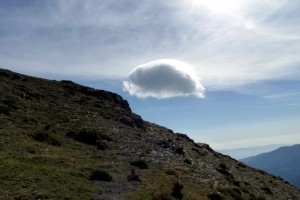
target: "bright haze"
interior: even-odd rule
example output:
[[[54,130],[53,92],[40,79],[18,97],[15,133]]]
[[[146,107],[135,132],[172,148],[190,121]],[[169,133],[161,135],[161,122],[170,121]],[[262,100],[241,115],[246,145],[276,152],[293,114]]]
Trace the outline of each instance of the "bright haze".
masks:
[[[68,79],[86,85],[119,93],[128,100],[133,110],[147,120],[170,128],[177,132],[185,133],[197,142],[205,142],[218,149],[235,148],[283,143],[290,144],[300,143],[300,1],[294,0],[273,1],[267,0],[202,0],[133,1],[89,0],[82,1],[68,0],[42,1],[0,0],[0,67],[5,68],[21,73],[53,79]]]

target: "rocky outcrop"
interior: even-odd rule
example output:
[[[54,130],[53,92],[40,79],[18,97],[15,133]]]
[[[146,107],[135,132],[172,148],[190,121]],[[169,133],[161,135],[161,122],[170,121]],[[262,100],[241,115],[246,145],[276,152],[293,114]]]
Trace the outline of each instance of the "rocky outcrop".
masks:
[[[71,81],[63,80],[61,82],[64,88],[74,93],[75,92],[79,92],[86,95],[96,97],[102,100],[104,100],[112,102],[121,108],[129,112],[132,112],[127,100],[125,100],[119,95],[108,91],[100,90],[84,86],[77,84]]]

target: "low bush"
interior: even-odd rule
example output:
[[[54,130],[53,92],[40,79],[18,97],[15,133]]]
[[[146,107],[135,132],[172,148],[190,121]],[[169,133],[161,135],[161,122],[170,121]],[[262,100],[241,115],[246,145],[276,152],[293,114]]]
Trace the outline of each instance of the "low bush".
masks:
[[[267,194],[270,194],[268,195],[272,194],[272,192],[270,188],[268,187],[264,187],[260,188]]]
[[[90,178],[90,180],[94,180],[103,181],[110,182],[112,180],[112,176],[107,172],[102,170],[94,170],[91,175]]]
[[[34,136],[33,134],[33,139],[35,139],[37,141],[46,143],[50,145],[57,146],[61,146],[61,144],[57,139],[53,138],[53,136],[46,132],[40,132],[36,133]]]
[[[235,180],[234,179],[233,184],[238,187],[240,186],[240,182]]]
[[[82,130],[78,132],[71,131],[66,134],[69,137],[73,138],[78,141],[83,142],[83,143],[97,146],[99,150],[105,150],[107,147],[106,143],[102,140],[108,141],[112,141],[112,137],[111,139],[109,136],[102,133],[96,131],[86,130]]]
[[[145,160],[135,160],[137,161],[130,162],[130,164],[137,167],[141,169],[148,169],[148,165]]]
[[[254,198],[254,200],[265,200],[265,198],[263,197],[258,197]]]
[[[225,176],[227,180],[231,180],[234,179],[233,175],[229,172],[227,166],[225,164],[221,163],[219,167],[216,169],[217,171]]]
[[[127,176],[127,180],[129,181],[133,181],[142,182],[142,181],[139,176],[139,175],[136,174],[134,169],[131,169],[131,174]]]
[[[172,175],[177,176],[177,172],[175,170],[171,169],[168,169],[164,172],[168,175]]]
[[[225,169],[219,168],[215,169],[220,173],[226,176],[232,177],[232,174]]]
[[[10,109],[6,108],[8,107],[0,106],[0,114],[3,114],[8,116],[10,113]]]
[[[15,103],[14,101],[7,99],[6,99],[2,101],[6,106],[12,110],[18,110],[18,108]]]
[[[175,182],[173,186],[172,193],[171,195],[175,198],[178,199],[182,199],[183,197],[182,191],[183,187],[183,186],[180,182],[176,181],[178,182]]]
[[[186,159],[185,158],[184,163],[188,164],[192,164],[192,161],[190,159]]]
[[[227,170],[228,169],[226,165],[227,164],[222,163],[219,165],[221,169]]]
[[[104,150],[108,147],[106,143],[104,142],[106,141],[98,140],[96,143],[97,148],[100,150]]]
[[[185,153],[183,147],[178,147],[175,149],[175,153],[180,155],[184,155]]]
[[[208,199],[213,200],[223,200],[224,198],[218,193],[215,192],[211,193],[207,195]]]
[[[96,131],[91,131],[83,130],[78,132],[74,132],[72,131],[67,133],[67,136],[74,138],[76,140],[87,144],[96,145],[96,141],[100,139],[101,139]]]
[[[251,193],[245,188],[242,188],[242,192],[246,193],[247,194]]]
[[[99,135],[101,139],[108,141],[113,141],[113,139],[107,135],[102,133]]]

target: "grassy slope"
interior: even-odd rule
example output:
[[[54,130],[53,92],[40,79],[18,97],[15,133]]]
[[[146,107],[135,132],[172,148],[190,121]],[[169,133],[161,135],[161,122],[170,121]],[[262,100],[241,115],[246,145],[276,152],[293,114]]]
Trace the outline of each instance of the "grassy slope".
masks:
[[[205,145],[199,145],[180,134],[175,134],[167,129],[148,122],[143,122],[126,107],[127,102],[123,101],[117,96],[110,93],[102,92],[97,95],[86,88],[67,82],[48,81],[41,79],[32,78],[0,70],[0,91],[2,95],[0,101],[0,199],[113,199],[173,199],[172,194],[174,185],[178,180],[183,186],[182,193],[184,199],[209,199],[209,193],[221,196],[225,199],[294,199],[300,199],[300,192],[293,187],[279,179],[262,172],[249,168],[234,160],[216,153]],[[112,139],[102,141],[107,148],[100,151],[95,145],[89,145],[66,136],[70,131],[79,132],[83,130],[90,130],[107,136]],[[113,176],[112,182],[91,181],[90,177],[93,171],[99,169],[107,172]],[[130,182],[126,179],[133,167],[143,182]],[[150,169],[140,169],[129,164],[136,160],[145,160],[148,164]],[[37,141],[34,137],[39,133],[48,135],[51,140]],[[50,145],[53,140],[58,142],[60,146]]]
[[[103,131],[101,126],[103,119],[93,120],[88,119],[92,116],[87,112],[95,108],[84,105],[84,101],[91,101],[91,105],[94,104],[103,107],[102,111],[109,115],[111,111],[105,110],[106,102],[80,94],[76,95],[74,91],[68,90],[61,87],[57,82],[26,78],[26,80],[21,81],[19,77],[11,77],[1,77],[1,95],[0,108],[7,108],[10,113],[0,114],[0,158],[2,161],[0,165],[0,192],[1,198],[6,199],[6,197],[20,197],[24,198],[28,197],[54,198],[89,199],[94,190],[94,185],[89,179],[91,172],[99,166],[99,154],[103,153],[96,149],[96,147],[78,142],[65,136],[66,132],[73,130],[74,131],[88,127],[92,129]],[[62,146],[53,146],[46,143],[48,142],[39,142],[33,139],[34,134],[45,131],[60,142]]]
[[[23,135],[11,134],[9,138],[1,135],[1,145],[0,158],[3,161],[0,166],[1,175],[0,186],[1,184],[0,192],[4,200],[4,196],[11,197],[29,198],[33,197],[46,198],[53,198],[88,199],[89,195],[93,192],[93,186],[89,179],[90,172],[97,167],[97,161],[95,158],[97,154],[96,149],[89,146],[78,144],[70,139],[65,140],[62,144],[64,147],[49,146],[48,144],[37,142]],[[91,155],[85,155],[81,152],[89,153]]]

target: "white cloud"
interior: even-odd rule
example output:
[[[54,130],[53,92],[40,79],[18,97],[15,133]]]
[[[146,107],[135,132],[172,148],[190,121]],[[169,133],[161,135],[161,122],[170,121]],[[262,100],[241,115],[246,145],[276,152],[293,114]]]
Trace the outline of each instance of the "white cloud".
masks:
[[[58,0],[56,1],[31,1],[25,4],[17,5],[11,1],[0,1],[0,65],[19,72],[34,75],[47,75],[51,74],[68,79],[79,77],[83,79],[89,79],[116,78],[120,80],[124,80],[132,66],[162,57],[187,61],[194,66],[197,74],[201,74],[202,82],[208,90],[231,90],[267,80],[300,80],[299,58],[300,44],[300,15],[298,11],[300,7],[299,1],[287,0],[283,1],[255,0],[230,0],[225,3],[221,0],[212,0],[208,3],[202,0],[174,1],[139,1],[126,0],[119,2],[104,0],[100,1],[94,0],[77,1],[69,0]]]
[[[199,79],[193,71],[192,67],[187,64],[180,61],[168,59],[162,59],[160,60],[156,60],[136,67],[130,74],[128,80],[123,82],[124,89],[131,95],[138,96],[136,97],[143,98],[152,97],[160,99],[169,98],[179,96],[187,96],[192,95],[200,98],[204,98],[204,88],[201,84]]]

